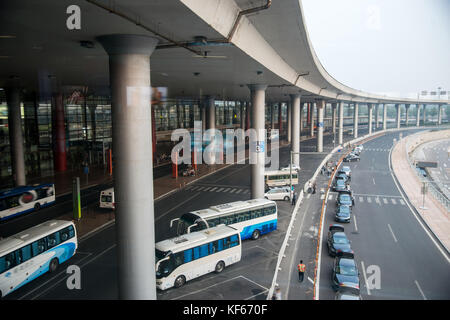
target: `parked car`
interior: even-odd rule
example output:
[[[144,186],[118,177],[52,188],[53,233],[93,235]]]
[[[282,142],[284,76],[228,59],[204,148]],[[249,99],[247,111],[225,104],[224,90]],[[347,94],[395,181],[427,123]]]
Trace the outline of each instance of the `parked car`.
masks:
[[[336,179],[333,186],[333,190],[338,192],[342,191],[346,191],[350,188],[343,179]]]
[[[346,191],[339,192],[336,202],[337,207],[338,206],[343,205],[353,206],[355,203],[353,195],[353,192],[350,190]]]
[[[359,155],[354,153],[351,153],[347,155],[343,160],[345,162],[360,161],[360,157]]]
[[[336,175],[335,180],[339,180],[339,179],[343,180],[346,184],[349,184],[349,179],[345,173],[340,173]]]
[[[338,174],[342,173],[346,174],[349,179],[351,179],[351,171],[350,167],[346,166],[343,166],[338,172]]]
[[[296,172],[300,171],[300,167],[294,164],[292,164],[292,171],[298,171]],[[290,165],[287,166],[280,169],[282,171],[290,171]]]
[[[345,223],[349,223],[351,218],[351,207],[347,205],[341,205],[337,207],[337,208],[335,216],[335,220],[338,222]]]
[[[362,298],[360,294],[360,290],[359,286],[352,283],[343,283],[338,289],[335,296],[335,300],[362,300]]]
[[[332,224],[329,228],[327,243],[328,248],[328,252],[330,256],[336,256],[337,252],[345,252],[354,253],[351,249],[350,242],[344,232],[344,227],[338,224]]]
[[[270,189],[264,194],[264,198],[271,200],[282,200],[289,201],[291,200],[292,192],[289,187],[276,187]]]
[[[359,289],[360,287],[359,272],[356,261],[354,259],[354,254],[349,252],[342,252],[337,254],[334,263],[332,274],[332,288],[336,291],[340,290],[343,286],[352,286]]]

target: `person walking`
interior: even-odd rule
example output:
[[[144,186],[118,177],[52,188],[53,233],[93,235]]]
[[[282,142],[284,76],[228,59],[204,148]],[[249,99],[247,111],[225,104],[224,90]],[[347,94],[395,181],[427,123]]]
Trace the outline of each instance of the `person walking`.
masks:
[[[294,191],[292,198],[292,205],[294,206],[296,203],[297,197],[295,192]]]
[[[281,293],[281,291],[279,287],[276,287],[274,294],[273,292],[272,300],[282,300]]]
[[[305,270],[306,272],[306,267],[302,260],[300,260],[300,262],[297,267],[298,269],[299,277],[299,281],[302,282],[303,282],[304,276]]]
[[[315,194],[316,192],[316,184],[314,181],[313,188],[313,192],[311,193]]]

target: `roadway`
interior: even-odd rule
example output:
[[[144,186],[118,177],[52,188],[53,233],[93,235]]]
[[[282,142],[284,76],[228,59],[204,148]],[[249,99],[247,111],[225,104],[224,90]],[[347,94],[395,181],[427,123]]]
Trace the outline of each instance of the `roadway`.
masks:
[[[360,162],[344,163],[352,168],[352,177],[351,186],[354,192],[355,204],[350,224],[344,224],[345,232],[351,243],[360,272],[362,299],[450,299],[450,278],[448,257],[444,255],[420,224],[397,188],[390,170],[389,157],[394,138],[399,139],[399,133],[391,133],[365,143]],[[320,284],[320,299],[334,299],[334,292],[331,288],[331,279],[333,259],[328,256],[326,241],[329,225],[335,223],[334,216],[336,193],[331,192],[328,199],[327,209],[325,213],[321,263]],[[373,265],[378,266],[381,272],[381,285],[379,289],[374,288],[365,281],[372,275],[367,272],[368,267]],[[418,131],[411,130],[401,132],[404,136]]]

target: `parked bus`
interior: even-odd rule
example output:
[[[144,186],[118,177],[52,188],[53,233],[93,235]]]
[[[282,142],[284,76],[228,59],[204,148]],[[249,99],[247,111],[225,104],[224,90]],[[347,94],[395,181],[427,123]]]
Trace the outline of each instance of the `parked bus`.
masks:
[[[265,171],[264,176],[265,183],[268,187],[283,186],[290,185],[291,181],[290,176],[291,178],[290,170],[277,170],[275,171]],[[296,170],[292,170],[292,185],[297,185],[298,183],[298,173]]]
[[[114,188],[109,188],[109,189],[102,191],[101,190],[100,198],[100,202],[99,204],[100,208],[115,209],[114,190]]]
[[[194,232],[156,243],[155,247],[156,259],[156,285],[158,289],[163,290],[173,287],[180,287],[188,281],[206,274],[213,272],[219,273],[223,271],[225,267],[240,261],[242,251],[239,231],[234,228],[224,225],[220,225],[215,227],[200,231]]]
[[[75,253],[77,248],[77,239],[75,226],[71,221],[57,220],[51,220],[33,227],[7,238],[0,240],[0,297],[4,296],[33,280],[46,272],[54,272],[60,264],[72,257]]]
[[[236,228],[240,233],[241,239],[244,240],[250,238],[257,240],[260,235],[276,230],[277,226],[277,206],[275,202],[267,199],[252,199],[252,200],[232,202],[219,205],[204,209],[183,214],[180,218],[173,219],[170,224],[171,228],[174,221],[178,221],[177,231],[178,235],[213,227],[223,224]]]
[[[40,208],[48,206],[55,203],[55,191],[54,184],[39,184],[41,185],[27,186],[23,186],[3,191],[0,192],[0,221],[12,218],[19,215],[34,211],[38,211]]]

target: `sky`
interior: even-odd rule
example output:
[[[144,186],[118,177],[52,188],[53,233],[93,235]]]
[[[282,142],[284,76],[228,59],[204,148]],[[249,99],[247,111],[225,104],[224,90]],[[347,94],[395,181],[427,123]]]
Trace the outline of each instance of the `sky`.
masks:
[[[350,87],[372,93],[386,94],[391,96],[417,98],[418,93],[424,91],[437,91],[438,87],[450,92],[450,0],[302,0],[307,29],[315,52],[327,72],[338,81]]]

